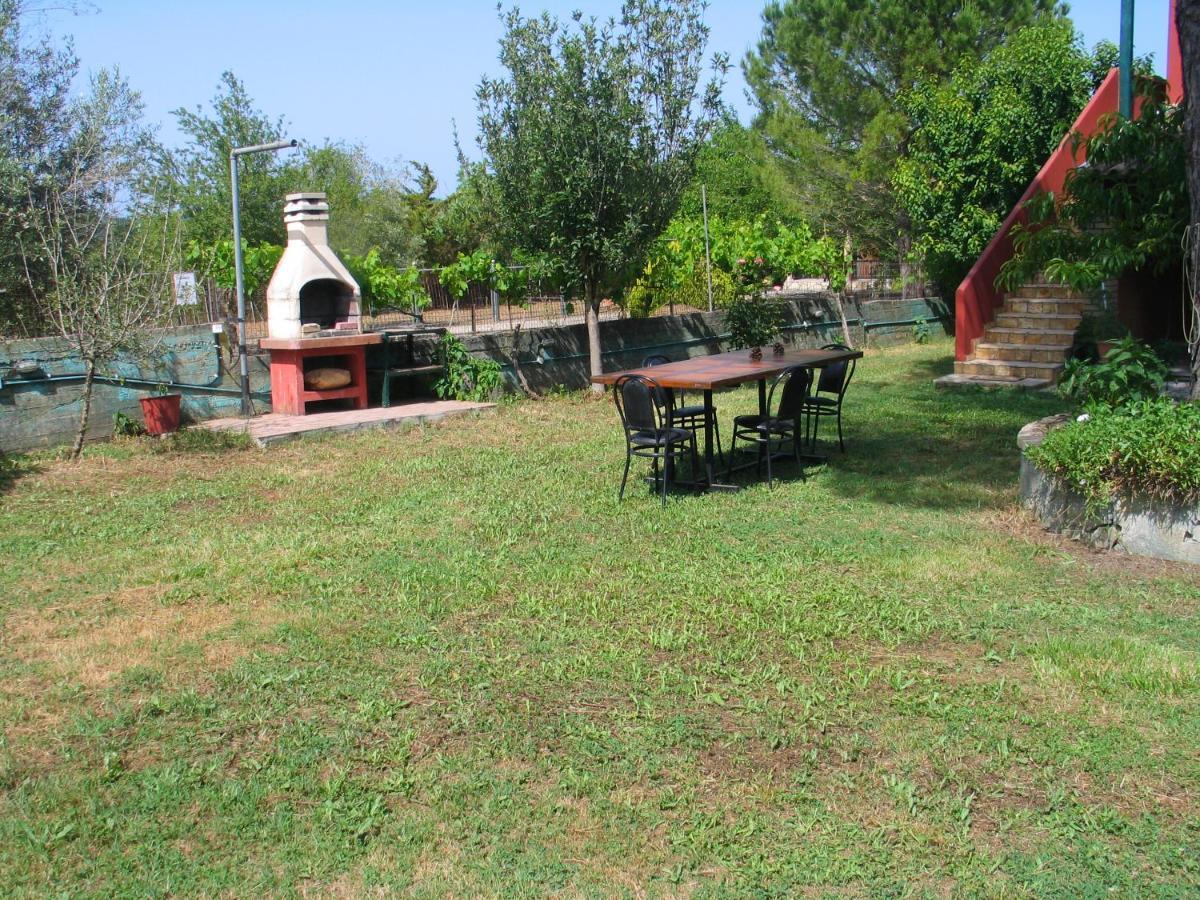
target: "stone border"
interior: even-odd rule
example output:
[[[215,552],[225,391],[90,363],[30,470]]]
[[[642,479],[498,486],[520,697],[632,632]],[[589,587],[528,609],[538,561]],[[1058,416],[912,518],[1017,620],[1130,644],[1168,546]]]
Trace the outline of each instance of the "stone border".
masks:
[[[1118,550],[1132,554],[1200,565],[1200,507],[1184,508],[1140,500],[1116,501],[1097,511],[1089,511],[1084,497],[1061,478],[1042,471],[1026,458],[1023,450],[1041,443],[1048,432],[1071,421],[1070,415],[1056,415],[1029,423],[1019,431],[1017,442],[1021,451],[1019,495],[1023,506],[1033,512],[1048,530],[1065,535],[1098,549]]]

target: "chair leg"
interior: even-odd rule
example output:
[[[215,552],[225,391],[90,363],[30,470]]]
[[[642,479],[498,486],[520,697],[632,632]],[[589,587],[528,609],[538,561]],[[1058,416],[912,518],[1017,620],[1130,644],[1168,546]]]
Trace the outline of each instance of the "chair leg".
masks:
[[[667,495],[668,475],[671,465],[670,461],[672,458],[669,454],[669,447],[668,454],[664,459],[663,470],[663,475],[661,483],[661,502],[664,509],[667,503]]]
[[[719,421],[714,414],[712,425],[714,438],[716,444],[718,457],[721,464],[725,463],[724,453],[722,448],[722,444],[720,436]]]
[[[737,428],[735,426],[735,430],[731,439],[731,445],[727,459],[726,480],[728,483],[732,476],[733,463],[735,458],[736,444],[738,436]]]
[[[767,476],[768,484],[769,489],[773,487],[772,456],[773,456],[770,436],[768,435],[764,444],[765,448]]]
[[[837,411],[837,422],[839,446],[842,453],[845,453],[844,441],[843,437],[842,424],[841,408],[839,404]]]
[[[630,468],[632,456],[627,450],[627,454],[619,492],[619,502],[623,501],[623,496]]]

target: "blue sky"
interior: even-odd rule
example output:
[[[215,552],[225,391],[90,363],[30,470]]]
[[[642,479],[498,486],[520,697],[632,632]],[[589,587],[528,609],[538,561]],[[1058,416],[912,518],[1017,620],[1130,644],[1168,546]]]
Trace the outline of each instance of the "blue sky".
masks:
[[[72,35],[85,71],[116,65],[143,95],[150,120],[161,123],[161,135],[170,144],[178,138],[170,110],[208,103],[225,68],[236,72],[261,110],[289,122],[288,136],[315,143],[328,139],[362,144],[373,158],[388,162],[419,160],[431,164],[445,191],[453,186],[456,164],[452,138],[452,120],[469,154],[476,155],[474,91],[482,73],[497,73],[496,49],[501,27],[493,0],[443,0],[434,3],[405,0],[206,0],[94,0],[96,10],[76,15],[59,12],[45,13],[44,27],[56,35]],[[759,37],[763,0],[713,0],[707,15],[712,50],[727,52],[736,64]],[[1137,0],[1135,43],[1137,53],[1154,53],[1158,70],[1165,71],[1168,0]],[[1076,0],[1071,13],[1088,46],[1103,38],[1118,40],[1120,0]],[[576,8],[604,18],[619,8],[619,0],[534,0],[521,5],[526,14],[546,8],[563,17]],[[724,93],[745,122],[751,117],[743,80],[735,65]]]

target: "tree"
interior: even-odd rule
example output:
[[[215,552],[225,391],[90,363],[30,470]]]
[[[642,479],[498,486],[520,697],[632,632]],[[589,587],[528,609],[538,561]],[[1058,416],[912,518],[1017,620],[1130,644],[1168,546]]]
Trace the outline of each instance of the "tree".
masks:
[[[243,85],[232,72],[225,71],[211,105],[211,116],[198,106],[194,111],[180,108],[173,111],[181,131],[189,137],[188,144],[175,154],[171,167],[177,186],[174,192],[185,221],[187,237],[208,245],[229,238],[231,228],[230,150],[239,147],[271,142],[284,138],[283,117],[273,120],[255,108]],[[239,162],[239,190],[242,236],[249,244],[283,244],[285,236],[281,209],[284,195],[297,186],[295,171],[278,154],[262,153],[242,157]]]
[[[414,261],[420,254],[421,235],[413,226],[408,200],[408,191],[400,173],[370,159],[362,147],[327,142],[321,146],[305,147],[300,163],[293,167],[292,182],[306,190],[323,191],[328,195],[331,212],[329,231],[330,242],[336,251],[364,257],[372,250],[376,250],[381,261],[388,266],[403,267]]]
[[[795,111],[838,148],[862,146],[872,121],[892,113],[897,96],[922,77],[945,77],[964,60],[976,59],[1008,38],[1010,34],[1044,14],[1065,15],[1067,6],[1055,0],[920,0],[789,0],[769,3],[763,13],[764,36],[743,63],[747,79],[762,110],[768,114],[781,104]]]
[[[70,456],[78,458],[87,432],[95,379],[119,354],[148,350],[147,329],[162,322],[169,303],[172,272],[178,260],[177,222],[154,195],[146,192],[152,159],[157,150],[152,134],[141,124],[141,100],[115,72],[102,71],[93,79],[89,96],[70,105],[70,117],[74,125],[64,154],[62,175],[47,185],[36,205],[31,197],[31,226],[22,237],[21,251],[30,263],[28,286],[57,331],[85,367],[79,421]],[[34,275],[33,261],[47,267],[50,277],[44,281]]]
[[[65,167],[64,155],[71,129],[69,92],[79,65],[69,45],[57,50],[48,41],[28,42],[21,23],[27,9],[23,0],[0,0],[0,331],[31,330],[40,317],[37,310],[29,305],[28,278],[32,278],[42,290],[49,273],[43,259],[22,257],[22,237],[31,224],[30,211],[43,205],[47,188],[61,178]]]
[[[701,184],[705,187],[709,215],[730,219],[753,220],[762,215],[780,215],[779,200],[770,190],[768,151],[761,133],[743,126],[728,114],[716,127],[698,155],[695,178],[681,199],[680,215],[689,218],[702,217]],[[797,211],[789,208],[783,212],[791,219]]]
[[[577,14],[566,24],[547,15],[525,20],[515,9],[506,14],[500,58],[509,75],[500,79],[484,79],[478,90],[481,142],[495,179],[497,204],[516,247],[552,259],[584,295],[591,373],[602,371],[598,312],[603,297],[619,295],[641,268],[648,247],[667,225],[694,173],[695,159],[719,110],[719,74],[698,96],[708,32],[702,21],[703,0],[625,0],[619,18],[602,24]],[[724,73],[724,61],[716,60],[718,71]]]
[[[914,89],[901,94],[901,105],[911,121],[912,135],[891,179],[900,201],[911,218],[928,272],[947,294],[952,293],[1036,173],[1067,132],[1092,92],[1091,59],[1080,47],[1070,22],[1050,19],[1023,29],[978,62],[964,61],[946,82],[923,77]]]
[[[1197,276],[1200,271],[1200,0],[1178,0],[1176,8],[1176,22],[1180,45],[1186,109],[1184,126],[1187,152],[1187,180],[1190,203],[1189,225],[1186,234],[1188,277],[1186,283],[1192,305],[1192,320],[1188,338],[1191,363],[1193,400],[1200,400],[1200,293]]]
[[[742,65],[759,111],[756,124],[781,160],[819,227],[853,236],[856,243],[883,252],[891,245],[903,264],[911,247],[911,225],[891,189],[890,174],[908,139],[908,122],[896,102],[902,91],[912,88],[922,76],[940,81],[963,62],[976,59],[1040,16],[1064,16],[1065,5],[1054,0],[919,0],[785,0],[770,3],[763,12],[763,35],[756,49],[748,54]]]

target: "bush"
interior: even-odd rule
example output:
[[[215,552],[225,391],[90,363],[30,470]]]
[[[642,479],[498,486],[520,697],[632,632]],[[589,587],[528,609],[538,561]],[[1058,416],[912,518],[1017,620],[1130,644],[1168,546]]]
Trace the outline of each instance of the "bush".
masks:
[[[646,318],[650,316],[659,308],[664,305],[659,299],[652,287],[643,280],[638,278],[627,290],[619,303],[626,311],[631,318]]]
[[[708,310],[708,280],[704,265],[700,263],[679,286],[668,295],[668,302],[700,310]],[[736,296],[735,286],[730,275],[714,267],[711,272],[712,280],[713,304],[715,309],[727,309]]]
[[[729,306],[725,316],[725,324],[730,333],[730,342],[732,349],[760,347],[768,345],[778,336],[785,320],[783,306],[780,302],[752,295],[738,298]]]
[[[1151,399],[1158,395],[1168,374],[1168,368],[1149,346],[1131,337],[1127,337],[1115,343],[1103,360],[1096,362],[1074,358],[1067,363],[1059,389],[1064,396],[1086,406],[1119,407],[1135,401]]]
[[[1042,443],[1026,451],[1027,457],[1042,470],[1060,476],[1082,493],[1094,508],[1117,498],[1139,497],[1187,505],[1200,501],[1200,407],[1195,403],[1176,404],[1168,398],[1158,397],[1117,408],[1098,408],[1086,418],[1050,432]]]
[[[445,373],[433,386],[438,397],[477,402],[489,401],[500,388],[502,381],[501,366],[493,360],[474,356],[458,338],[448,333],[442,337],[441,349],[446,366]]]

